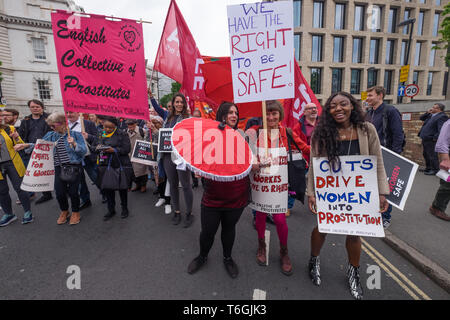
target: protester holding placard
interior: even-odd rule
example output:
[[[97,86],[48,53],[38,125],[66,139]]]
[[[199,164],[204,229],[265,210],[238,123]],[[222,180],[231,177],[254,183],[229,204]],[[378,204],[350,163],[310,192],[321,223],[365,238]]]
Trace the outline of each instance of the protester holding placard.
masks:
[[[113,117],[104,117],[103,132],[94,148],[98,154],[99,173],[98,184],[105,195],[107,200],[108,211],[104,216],[104,222],[110,219],[116,214],[115,209],[115,191],[119,192],[121,203],[121,218],[127,218],[129,214],[128,205],[128,189],[130,188],[133,177],[133,170],[129,155],[131,148],[130,140],[127,133],[118,128],[118,120]]]
[[[14,148],[14,145],[23,143],[23,141],[13,126],[0,124],[0,129],[0,204],[4,212],[3,216],[0,220],[0,227],[5,226],[18,219],[14,214],[11,205],[11,198],[9,194],[9,188],[6,176],[8,176],[15,191],[16,191],[25,213],[22,222],[24,224],[32,222],[33,218],[31,211],[30,201],[28,192],[24,191],[20,188],[26,169],[20,156]]]
[[[235,238],[235,227],[248,203],[250,187],[250,181],[248,176],[239,180],[227,182],[216,181],[204,178],[204,191],[202,200],[201,213],[200,254],[188,265],[188,273],[192,274],[199,270],[207,260],[208,254],[213,244],[215,236],[219,226],[222,225],[221,237],[223,250],[224,264],[227,272],[231,278],[236,278],[239,272],[236,264],[231,257],[232,250]],[[225,102],[220,105],[216,115],[216,120],[224,123],[236,130],[238,130],[239,115],[237,106],[233,103]]]
[[[285,174],[287,177],[287,164],[288,134],[290,134],[295,142],[299,147],[304,157],[308,159],[310,151],[310,147],[293,132],[281,125],[284,115],[284,110],[280,102],[276,100],[267,101],[267,147],[275,150],[273,154],[278,155],[280,168],[284,166]],[[272,214],[277,230],[280,246],[281,270],[286,275],[292,275],[292,265],[288,253],[287,245],[288,231],[285,214],[287,209],[282,212],[275,212]],[[265,239],[266,213],[257,210],[255,223],[258,236],[257,264],[266,266],[266,248]],[[280,198],[284,195],[284,206],[287,206],[288,181],[283,185],[277,185],[273,183],[273,188],[264,194],[264,198],[271,196]],[[251,141],[256,141],[256,147],[260,148],[264,146],[260,133],[258,139],[254,139],[262,127],[256,126],[249,129],[246,133],[249,134]],[[262,166],[261,161],[253,166],[254,171],[259,172]],[[279,181],[281,174],[277,174],[272,180],[268,177],[267,181]],[[254,184],[255,178],[258,175],[258,182],[266,178],[259,179],[264,176],[258,173],[253,179],[252,184]],[[291,141],[291,148],[295,150],[296,146]],[[252,185],[254,191],[256,187]]]
[[[377,176],[379,196],[379,204],[381,212],[386,211],[388,206],[385,196],[389,194],[389,189],[381,152],[380,143],[376,129],[371,123],[364,121],[364,115],[361,105],[352,95],[345,92],[339,92],[332,95],[327,101],[313,134],[311,142],[311,163],[309,168],[307,193],[310,210],[316,214],[316,196],[313,161],[317,157],[327,157],[331,168],[340,168],[340,156],[357,155],[372,155],[377,157]],[[349,261],[347,275],[351,293],[355,299],[361,299],[363,295],[359,272],[361,248],[361,240],[359,236],[346,235],[346,245]],[[309,273],[314,285],[321,285],[320,264],[319,255],[327,234],[319,232],[318,227],[313,230],[311,237],[311,257],[309,263]]]
[[[54,155],[55,175],[55,189],[56,197],[60,207],[61,212],[56,224],[63,224],[67,222],[69,215],[69,208],[68,197],[71,201],[72,213],[70,216],[70,224],[73,225],[80,223],[80,215],[79,211],[80,207],[79,189],[82,169],[82,161],[87,151],[85,141],[81,133],[67,130],[65,113],[56,112],[47,117],[47,123],[54,131],[49,132],[41,139],[55,143]],[[27,144],[19,144],[15,146],[15,150],[21,150],[26,148],[26,153],[31,153],[36,144],[29,143]]]
[[[134,173],[134,182],[136,186],[131,189],[132,192],[139,191],[142,193],[146,193],[146,188],[148,177],[148,167],[147,165],[135,162],[132,162],[132,165]],[[138,121],[135,119],[127,119],[126,122],[128,128],[127,133],[130,140],[130,143],[132,147],[129,155],[131,160],[132,153],[137,140],[143,140],[145,136],[145,130],[137,126]]]
[[[174,225],[178,225],[181,221],[181,217],[179,197],[179,183],[181,183],[186,205],[186,217],[184,225],[185,228],[189,227],[193,221],[192,209],[193,205],[193,194],[191,186],[191,177],[190,172],[187,168],[177,169],[177,165],[172,160],[172,153],[164,153],[162,156],[163,165],[170,185],[170,192],[172,203],[173,203],[174,213],[172,220]],[[182,120],[190,117],[188,111],[186,99],[182,93],[176,93],[172,100],[172,110],[168,115],[164,122],[163,128],[173,128],[176,124]]]

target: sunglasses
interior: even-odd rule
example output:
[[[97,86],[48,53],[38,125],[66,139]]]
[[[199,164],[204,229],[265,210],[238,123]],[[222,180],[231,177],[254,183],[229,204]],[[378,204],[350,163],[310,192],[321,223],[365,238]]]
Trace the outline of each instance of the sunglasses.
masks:
[[[52,128],[53,129],[57,127],[61,126],[61,123],[56,123],[49,125],[51,129]]]

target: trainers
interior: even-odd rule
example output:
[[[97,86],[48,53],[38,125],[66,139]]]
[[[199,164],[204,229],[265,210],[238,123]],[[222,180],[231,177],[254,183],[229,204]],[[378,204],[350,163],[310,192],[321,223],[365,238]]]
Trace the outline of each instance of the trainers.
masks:
[[[196,272],[206,263],[207,259],[206,257],[203,257],[199,255],[190,262],[192,263],[189,264],[187,272],[190,274],[194,274]]]
[[[7,215],[9,214],[4,214],[0,221],[0,227],[6,226],[16,220],[17,220],[17,217],[13,214]]]
[[[359,267],[355,267],[353,266],[349,263],[347,271],[347,277],[350,291],[352,296],[357,300],[361,300],[363,297],[363,292],[360,280]]]
[[[182,227],[186,228],[189,228],[192,224],[194,220],[194,216],[190,213],[186,215],[186,220],[185,218],[184,226]]]
[[[17,199],[16,202],[17,205],[21,205],[21,203],[20,199]]]
[[[32,211],[27,211],[27,213],[26,211],[22,220],[22,224],[25,224],[33,222],[33,216],[31,212]]]
[[[229,258],[224,258],[224,260],[223,260],[225,268],[229,276],[234,279],[235,278],[237,277],[239,272],[238,268],[236,264],[231,257]]]
[[[160,198],[156,204],[155,203],[155,207],[159,207],[163,205],[164,203],[165,205],[165,200],[164,198]]]
[[[387,229],[390,225],[391,224],[390,220],[386,219],[387,220],[383,220],[383,225],[384,229]]]
[[[166,215],[171,214],[172,210],[171,211],[171,206],[170,204],[166,204],[165,207],[165,213]]]

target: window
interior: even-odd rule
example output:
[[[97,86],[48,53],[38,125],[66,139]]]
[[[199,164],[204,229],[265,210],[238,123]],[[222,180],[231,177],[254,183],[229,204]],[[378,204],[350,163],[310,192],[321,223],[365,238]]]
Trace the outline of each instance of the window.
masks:
[[[351,72],[351,80],[350,93],[353,94],[359,94],[360,92],[361,74],[361,70],[357,69],[352,69]]]
[[[369,62],[371,64],[378,64],[379,62],[379,46],[380,40],[378,39],[371,39],[370,42]]]
[[[426,3],[426,0],[419,0],[419,3],[424,4]]]
[[[411,14],[411,9],[405,9],[404,14],[404,21],[409,19]],[[403,27],[403,34],[405,34],[405,35],[409,33],[409,29],[411,25],[410,24]]]
[[[446,96],[447,91],[448,79],[448,72],[446,71],[444,75],[444,82],[442,91],[442,95],[445,96]]]
[[[424,11],[420,11],[419,14],[418,20],[418,24],[417,29],[418,27],[417,34],[417,35],[422,36],[423,34],[423,29],[424,17],[424,13],[425,15]]]
[[[312,37],[312,59],[310,59],[314,62],[318,62],[322,61],[322,44],[323,36],[320,35],[316,35]]]
[[[439,20],[440,16],[439,13],[435,13],[434,15],[433,28],[432,32],[432,36],[436,37],[438,36],[439,24]]]
[[[345,20],[346,8],[345,4],[342,4],[336,3],[335,14],[335,28],[336,30],[340,30],[345,28]]]
[[[429,65],[430,67],[434,67],[435,65],[435,60],[436,50],[432,48],[431,47],[429,61]],[[435,44],[432,44],[432,46],[435,46]]]
[[[427,85],[427,90],[426,94],[429,95],[433,94],[432,93],[433,76],[433,72],[429,72],[428,74]]]
[[[373,68],[369,68],[368,71],[367,87],[369,88],[377,85],[378,75],[378,70],[377,70]]]
[[[313,8],[313,28],[323,28],[323,15],[324,15],[323,11],[324,3],[320,1],[314,1]]]
[[[40,38],[31,38],[32,42],[32,45],[35,59],[44,60],[46,59],[46,56],[44,39]]]
[[[396,32],[397,22],[397,15],[398,9],[396,8],[390,8],[389,12],[388,23],[388,32],[390,33],[394,33]]]
[[[338,92],[342,91],[342,69],[333,68],[332,71],[332,93]]]
[[[441,4],[441,0],[435,0],[435,4],[438,6],[442,5]]]
[[[344,38],[342,37],[334,37],[334,43],[333,58],[333,62],[343,62],[344,43]]]
[[[420,64],[420,59],[422,43],[417,41],[415,49],[414,64],[415,66],[419,66]]]
[[[294,23],[294,27],[298,27],[301,26],[301,22],[302,6],[302,1],[300,0],[294,0],[293,3],[293,7]]]
[[[414,71],[413,74],[413,84],[414,84],[418,85],[419,79],[419,71]]]
[[[316,94],[320,94],[321,92],[321,87],[322,69],[320,68],[311,68],[311,87],[312,91]]]
[[[392,94],[393,75],[394,71],[392,70],[385,70],[384,79],[384,86],[387,95]]]
[[[298,62],[300,60],[301,52],[301,34],[294,34],[294,44],[295,54],[295,58]]]
[[[388,40],[386,44],[386,51],[385,64],[394,64],[394,52],[395,40]]]
[[[51,99],[49,81],[47,80],[37,80],[38,87],[38,91],[40,100],[47,100]]]
[[[372,7],[371,22],[371,26],[370,31],[375,32],[381,32],[381,7],[377,5],[373,5]]]
[[[355,6],[354,26],[354,30],[357,31],[363,31],[364,29],[364,16],[365,10],[364,6],[358,5]]]
[[[353,46],[352,59],[352,63],[362,63],[362,47],[363,39],[361,38],[353,38]]]

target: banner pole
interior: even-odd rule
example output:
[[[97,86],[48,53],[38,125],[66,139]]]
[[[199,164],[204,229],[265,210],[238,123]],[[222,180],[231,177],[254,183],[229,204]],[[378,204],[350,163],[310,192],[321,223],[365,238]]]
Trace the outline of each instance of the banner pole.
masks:
[[[266,102],[264,99],[262,102],[262,113],[263,127],[264,143],[265,155],[267,159],[268,157],[268,143],[267,138],[268,140],[267,129],[267,117],[266,106]]]
[[[83,113],[80,113],[79,119],[80,121],[81,128],[81,132],[83,133],[85,132],[85,128],[84,121]]]

